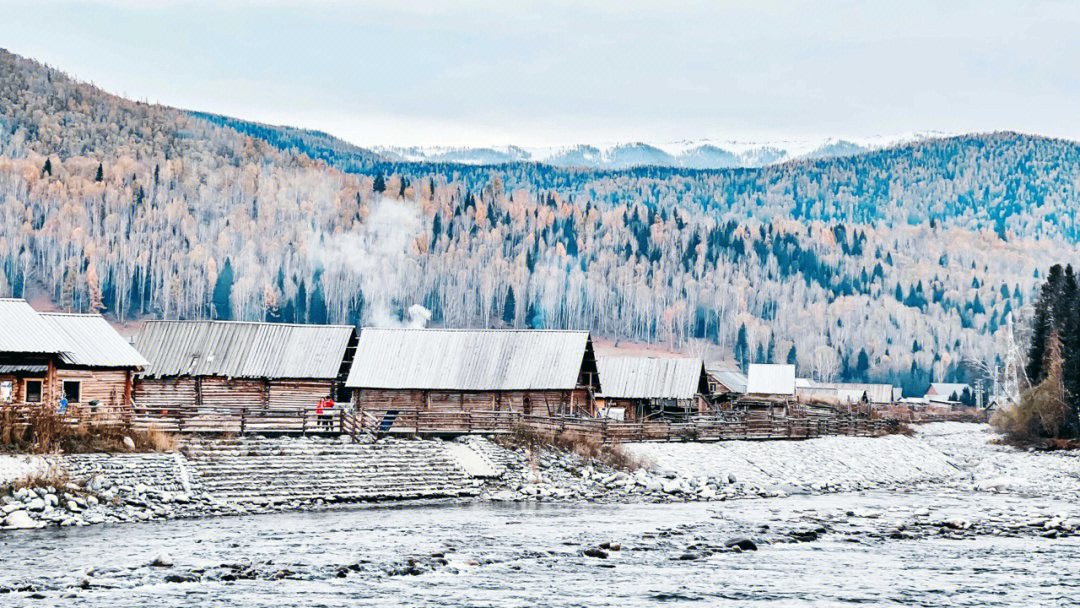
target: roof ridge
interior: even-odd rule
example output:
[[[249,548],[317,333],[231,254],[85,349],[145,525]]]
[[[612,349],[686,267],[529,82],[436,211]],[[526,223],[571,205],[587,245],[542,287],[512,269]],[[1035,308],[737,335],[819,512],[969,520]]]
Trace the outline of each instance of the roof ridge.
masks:
[[[152,319],[144,321],[144,324],[169,323],[200,323],[223,324],[252,325],[263,325],[277,327],[294,327],[317,328],[355,328],[355,326],[346,324],[315,324],[293,323],[283,323],[264,321],[250,321],[240,320],[178,319],[174,320],[164,319]]]
[[[59,316],[82,317],[104,318],[104,316],[99,313],[86,313],[64,312],[38,312],[39,315],[44,316]]]

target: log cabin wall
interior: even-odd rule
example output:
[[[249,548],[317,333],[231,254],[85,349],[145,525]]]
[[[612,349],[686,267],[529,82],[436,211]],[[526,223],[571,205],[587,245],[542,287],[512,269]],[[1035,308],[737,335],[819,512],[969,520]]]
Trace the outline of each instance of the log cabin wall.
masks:
[[[296,380],[268,380],[269,393],[268,402],[270,409],[295,409],[299,410],[315,408],[321,398],[333,395],[335,382],[330,380],[309,380],[300,379]]]
[[[199,395],[201,399],[201,407],[211,408],[216,407],[266,407],[268,403],[268,387],[264,381],[255,379],[231,379],[219,377],[201,377],[199,384]]]
[[[170,377],[168,378],[138,378],[135,382],[134,398],[137,406],[155,410],[165,410],[177,407],[195,407],[197,403],[196,396],[196,383],[193,377]]]
[[[283,380],[229,379],[217,377],[172,377],[168,378],[139,378],[135,385],[135,398],[137,405],[150,409],[168,409],[174,407],[247,407],[251,408],[268,407],[272,409],[313,409],[320,399],[330,394],[333,389],[333,380]]]
[[[454,412],[480,410],[512,411],[535,415],[567,415],[584,411],[592,413],[592,406],[586,389],[535,391],[454,391],[403,389],[361,389],[353,390],[353,403],[358,407],[372,410],[407,409],[441,412]],[[571,404],[575,408],[571,413]]]
[[[58,400],[64,393],[64,382],[73,381],[79,382],[79,400],[74,404],[88,404],[96,399],[101,405],[115,406],[130,405],[124,401],[127,391],[128,371],[123,369],[72,369],[58,368],[55,373],[54,394]]]
[[[12,389],[11,404],[22,405],[25,399],[25,380],[36,380],[44,383],[44,377],[39,377],[11,374],[0,374],[0,383],[7,382],[11,382]]]

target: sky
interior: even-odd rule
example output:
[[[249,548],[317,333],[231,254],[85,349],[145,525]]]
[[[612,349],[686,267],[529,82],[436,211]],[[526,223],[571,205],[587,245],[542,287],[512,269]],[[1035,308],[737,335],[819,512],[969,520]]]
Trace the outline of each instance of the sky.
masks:
[[[302,2],[121,0],[78,2],[0,0],[0,47],[41,61],[125,97],[265,122],[320,129],[360,145],[505,145],[540,146],[641,141],[653,143],[699,140],[772,141],[883,137],[926,131],[952,133],[1008,130],[1080,140],[1080,2],[852,1],[750,0],[743,2],[440,1]]]

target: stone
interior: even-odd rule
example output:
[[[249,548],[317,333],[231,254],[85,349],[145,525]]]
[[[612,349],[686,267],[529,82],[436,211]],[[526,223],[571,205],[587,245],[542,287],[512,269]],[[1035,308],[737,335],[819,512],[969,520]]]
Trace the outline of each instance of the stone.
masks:
[[[122,441],[124,446],[130,451],[134,451],[136,448],[135,444],[131,437],[125,436]]]
[[[161,552],[153,559],[150,565],[154,567],[168,568],[174,566],[173,557],[166,552]]]
[[[46,502],[41,498],[32,498],[27,504],[26,508],[31,511],[39,512],[44,510],[46,506]]]
[[[735,537],[725,541],[725,547],[731,549],[737,548],[742,551],[753,551],[757,550],[757,545],[751,539],[744,537]]]
[[[596,548],[590,548],[583,551],[583,553],[585,556],[597,558],[601,559],[605,559],[608,557],[608,553],[602,549]]]
[[[12,529],[34,529],[44,527],[44,523],[35,521],[26,511],[14,511],[6,516],[3,521],[5,526]]]

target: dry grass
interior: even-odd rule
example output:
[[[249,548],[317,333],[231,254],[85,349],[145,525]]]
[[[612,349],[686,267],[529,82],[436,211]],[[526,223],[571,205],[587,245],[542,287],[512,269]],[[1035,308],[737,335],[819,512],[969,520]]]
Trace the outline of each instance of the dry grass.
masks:
[[[151,452],[171,452],[176,451],[179,443],[177,437],[170,433],[165,432],[156,427],[152,426],[145,431],[134,431],[130,435],[136,446],[136,451]]]
[[[567,431],[556,433],[541,432],[524,425],[517,425],[510,435],[501,436],[496,440],[505,445],[526,447],[535,452],[541,449],[553,449],[577,454],[586,459],[596,461],[615,469],[629,471],[649,467],[647,462],[631,453],[617,443],[604,444],[598,438],[590,434]]]
[[[130,451],[124,443],[124,437],[130,437],[135,445],[135,452],[170,452],[178,448],[175,436],[155,428],[144,431],[134,431],[119,425],[94,426],[82,418],[78,424],[71,424],[51,406],[30,408],[22,421],[12,408],[0,408],[0,452],[44,454],[57,453],[104,453]]]

